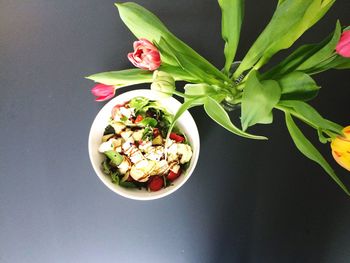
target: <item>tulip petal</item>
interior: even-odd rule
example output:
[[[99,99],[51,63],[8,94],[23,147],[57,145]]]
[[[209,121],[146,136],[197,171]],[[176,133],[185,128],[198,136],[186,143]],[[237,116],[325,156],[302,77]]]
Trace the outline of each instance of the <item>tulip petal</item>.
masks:
[[[98,84],[91,89],[91,93],[95,96],[96,96],[96,101],[102,101],[107,100],[111,98],[115,95],[115,87],[110,85]]]
[[[333,157],[338,164],[347,170],[350,171],[350,126],[346,126],[342,131],[344,134],[344,136],[338,136],[332,140],[331,145],[332,153]]]
[[[350,30],[346,31],[344,31],[341,36],[339,41],[336,47],[336,52],[340,55],[347,58],[350,58]]]
[[[146,39],[141,39],[139,40],[134,42],[133,44],[134,52],[132,53],[128,53],[128,58],[131,63],[136,67],[143,69],[152,71],[158,69],[161,64],[160,54],[158,50],[151,42]]]

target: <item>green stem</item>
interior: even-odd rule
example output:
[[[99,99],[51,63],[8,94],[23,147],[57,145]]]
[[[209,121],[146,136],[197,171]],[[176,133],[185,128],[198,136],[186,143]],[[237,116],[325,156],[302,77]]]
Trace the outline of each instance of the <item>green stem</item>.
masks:
[[[308,125],[313,128],[317,131],[319,130],[319,127],[316,126],[308,121],[305,117],[294,111],[282,106],[278,105],[276,105],[275,108],[284,112],[285,113],[289,113],[295,117],[302,121]],[[324,130],[322,131],[329,136],[331,138],[335,137],[337,135],[334,133],[330,131]]]
[[[193,99],[199,97],[195,95],[188,95],[181,92],[175,90],[173,93],[174,95],[184,98],[189,99]]]

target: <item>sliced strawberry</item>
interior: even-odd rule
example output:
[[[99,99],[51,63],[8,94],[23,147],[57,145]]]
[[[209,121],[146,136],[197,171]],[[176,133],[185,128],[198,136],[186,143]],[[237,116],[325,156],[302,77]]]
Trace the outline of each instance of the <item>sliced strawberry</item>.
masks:
[[[153,135],[154,139],[156,137],[160,134],[160,132],[158,128],[154,128],[153,131]]]
[[[182,143],[185,139],[184,137],[175,133],[171,133],[169,137],[170,139],[174,140],[179,143]]]
[[[152,191],[156,191],[160,190],[163,186],[164,185],[164,181],[162,177],[160,176],[155,176],[151,178],[149,183],[148,184],[149,189]]]
[[[167,176],[167,179],[171,181],[173,181],[181,175],[181,170],[179,170],[178,173],[176,173],[172,171],[171,170]]]
[[[142,115],[137,115],[137,116],[134,122],[137,123],[143,120],[143,119]]]

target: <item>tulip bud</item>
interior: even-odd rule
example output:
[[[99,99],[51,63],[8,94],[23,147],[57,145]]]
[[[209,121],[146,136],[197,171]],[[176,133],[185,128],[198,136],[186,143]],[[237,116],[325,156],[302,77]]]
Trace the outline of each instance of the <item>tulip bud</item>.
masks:
[[[94,86],[91,91],[94,96],[96,96],[96,101],[104,101],[110,99],[115,95],[115,91],[116,89],[114,86],[101,84],[98,84]]]
[[[338,43],[336,47],[336,52],[340,55],[347,58],[350,58],[350,30],[348,30],[343,32]]]
[[[349,171],[350,171],[350,126],[348,126],[343,129],[343,136],[338,136],[332,140],[331,144],[332,154],[334,158],[338,163],[340,165]]]
[[[154,71],[153,76],[153,81],[151,85],[151,89],[154,91],[158,92],[162,95],[166,97],[169,96],[171,96],[175,90],[175,81],[173,77],[169,74],[165,72],[161,71]]]
[[[128,58],[131,63],[135,66],[139,68],[152,71],[158,69],[161,63],[160,54],[157,48],[149,41],[145,39],[141,39],[139,40],[134,42],[133,46],[134,48],[134,52],[128,54]]]

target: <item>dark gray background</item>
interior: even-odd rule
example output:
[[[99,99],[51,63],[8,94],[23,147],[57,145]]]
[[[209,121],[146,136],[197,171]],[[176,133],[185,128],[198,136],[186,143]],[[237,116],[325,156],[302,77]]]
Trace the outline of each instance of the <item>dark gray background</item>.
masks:
[[[320,167],[303,157],[295,148],[285,128],[283,117],[277,112],[274,125],[253,128],[252,132],[268,135],[270,140],[266,142],[248,140],[233,136],[209,120],[201,109],[191,110],[200,130],[201,140],[201,153],[197,169],[188,182],[174,194],[161,200],[145,202],[128,200],[113,193],[99,181],[90,164],[87,148],[88,133],[93,119],[103,104],[94,102],[90,90],[93,84],[82,77],[93,73],[132,67],[125,55],[131,50],[134,38],[121,21],[112,1],[82,0],[69,1],[37,0],[20,1],[0,0],[0,246],[0,262],[192,262],[350,262],[350,200]],[[196,0],[188,1],[138,0],[137,2],[156,13],[174,33],[220,68],[224,64],[223,45],[220,35],[220,11],[215,0]],[[320,95],[313,103],[324,116],[344,125],[349,125],[349,71],[331,71],[315,77],[322,88]],[[272,15],[276,1],[252,1],[246,1],[246,17],[238,57],[242,57]],[[350,24],[350,2],[339,0],[325,18],[297,43],[320,41],[333,30],[337,17],[346,25]],[[350,186],[349,173],[335,164],[331,157],[328,144],[318,146],[335,168],[339,176]],[[315,138],[312,130],[306,128],[307,134]]]

